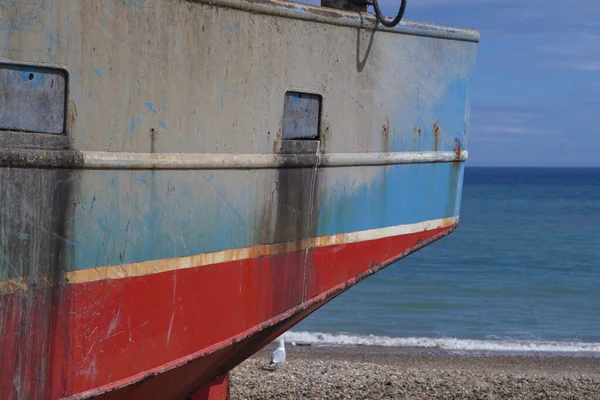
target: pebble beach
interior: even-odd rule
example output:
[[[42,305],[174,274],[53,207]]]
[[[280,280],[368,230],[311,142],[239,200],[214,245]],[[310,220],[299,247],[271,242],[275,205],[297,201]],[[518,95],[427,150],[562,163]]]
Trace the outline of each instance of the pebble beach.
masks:
[[[439,352],[402,351],[369,349],[365,351],[359,347],[349,348],[313,348],[291,347],[287,352],[287,363],[277,367],[269,367],[270,348],[263,350],[233,370],[231,376],[231,399],[600,399],[600,358],[587,357],[541,356],[523,355],[519,356],[499,355],[458,355]]]

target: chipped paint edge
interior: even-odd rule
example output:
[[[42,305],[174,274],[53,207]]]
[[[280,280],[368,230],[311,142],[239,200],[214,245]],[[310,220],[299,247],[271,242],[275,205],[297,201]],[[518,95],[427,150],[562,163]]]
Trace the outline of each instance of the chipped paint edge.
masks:
[[[342,245],[416,233],[430,230],[454,227],[458,225],[459,216],[452,217],[382,228],[310,238],[297,242],[288,242],[273,244],[261,245],[174,258],[170,258],[132,263],[75,270],[67,272],[64,277],[64,284],[80,284],[104,280],[111,280],[145,276],[171,271],[208,266],[221,263],[238,261],[287,253],[292,252],[303,251],[307,249],[337,245]],[[0,281],[0,295],[5,295],[20,291],[25,291],[29,289],[27,281],[22,278],[14,278]],[[36,287],[45,286],[54,286],[53,282],[47,281],[36,282]]]

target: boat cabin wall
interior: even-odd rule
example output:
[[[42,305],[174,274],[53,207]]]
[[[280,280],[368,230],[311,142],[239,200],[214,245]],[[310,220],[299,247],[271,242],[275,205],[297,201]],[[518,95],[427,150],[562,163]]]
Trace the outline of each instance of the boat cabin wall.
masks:
[[[296,14],[305,18],[282,18],[275,13],[260,13],[217,6],[220,2],[184,1],[169,2],[135,1],[76,2],[47,0],[34,2],[15,1],[3,4],[2,19],[15,25],[1,34],[6,45],[0,50],[0,60],[65,66],[69,73],[68,136],[72,149],[98,151],[212,153],[275,153],[280,147],[284,100],[286,91],[303,91],[322,95],[322,149],[326,152],[366,152],[452,150],[455,138],[462,139],[476,44],[466,40],[449,40],[453,30],[429,29],[431,37],[412,34],[415,29],[375,30],[373,20],[365,19],[360,29],[351,17],[360,14],[329,10],[337,16],[325,20],[338,23],[346,17],[348,25],[319,22],[310,18],[321,8],[285,2],[274,3],[273,10],[294,6]]]

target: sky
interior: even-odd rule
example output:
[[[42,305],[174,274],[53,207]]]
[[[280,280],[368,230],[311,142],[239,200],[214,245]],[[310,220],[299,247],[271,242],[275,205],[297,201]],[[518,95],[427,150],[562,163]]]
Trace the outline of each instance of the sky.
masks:
[[[482,37],[477,50],[476,70],[471,91],[471,109],[468,145],[469,155],[468,166],[600,166],[600,48],[600,0],[408,0],[404,18],[414,20],[477,29]],[[383,12],[389,16],[395,16],[400,0],[379,0]],[[315,4],[316,0],[302,1]]]

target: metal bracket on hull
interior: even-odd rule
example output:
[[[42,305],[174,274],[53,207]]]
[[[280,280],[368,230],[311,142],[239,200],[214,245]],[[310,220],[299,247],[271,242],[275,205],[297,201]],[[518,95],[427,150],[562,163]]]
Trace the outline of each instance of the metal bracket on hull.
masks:
[[[49,66],[31,63],[1,61],[0,66],[0,130],[0,149],[63,150],[69,148],[69,140],[65,133],[67,130],[66,121],[69,75],[67,70],[53,65]]]
[[[36,132],[48,134],[61,134],[65,132],[65,121],[68,75],[64,70],[26,64],[0,63],[0,109],[0,130],[6,130],[28,132]]]
[[[358,12],[366,12],[368,3],[363,0],[322,0],[321,3],[322,6],[332,8],[343,10]]]
[[[317,140],[283,140],[281,143],[281,147],[280,154],[315,154],[319,152],[320,146],[320,142]]]
[[[319,129],[322,97],[316,94],[296,92],[286,92],[284,100],[284,107],[282,127],[282,140],[293,139],[318,139],[319,135]]]
[[[210,382],[196,392],[190,395],[186,400],[229,400],[230,396],[230,376],[228,372],[227,374],[219,377]]]

